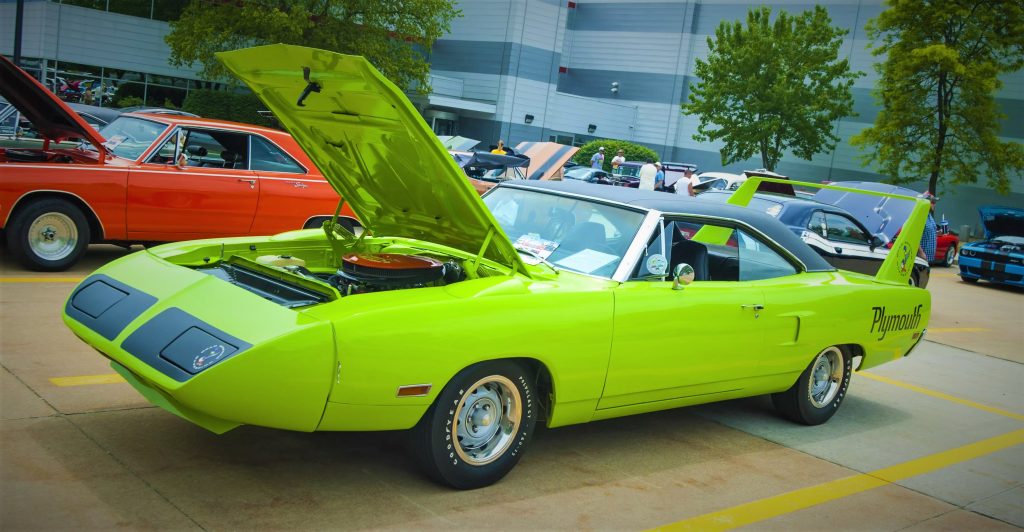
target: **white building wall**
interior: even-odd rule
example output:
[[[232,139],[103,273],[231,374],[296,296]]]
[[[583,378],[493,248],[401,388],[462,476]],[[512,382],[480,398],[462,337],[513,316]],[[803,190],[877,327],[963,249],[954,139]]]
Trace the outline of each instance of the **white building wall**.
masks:
[[[163,39],[170,29],[166,22],[146,19],[74,6],[39,1],[26,3],[24,12],[22,56],[55,58],[60,62],[69,62],[177,77],[196,77],[197,69],[172,67],[166,62],[171,51]],[[4,36],[13,35],[15,3],[0,3],[0,28],[10,28],[10,34],[5,29]],[[13,38],[2,38],[0,42],[0,53],[13,55]]]

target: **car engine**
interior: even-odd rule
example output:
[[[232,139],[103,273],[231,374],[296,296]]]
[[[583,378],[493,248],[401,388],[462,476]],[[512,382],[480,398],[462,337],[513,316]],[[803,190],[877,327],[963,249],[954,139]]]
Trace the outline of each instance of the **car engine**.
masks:
[[[442,262],[436,259],[425,256],[384,253],[351,253],[343,256],[341,268],[327,279],[328,283],[337,288],[343,296],[362,293],[429,286],[443,280],[444,285],[465,279],[465,273],[461,265],[454,261]]]

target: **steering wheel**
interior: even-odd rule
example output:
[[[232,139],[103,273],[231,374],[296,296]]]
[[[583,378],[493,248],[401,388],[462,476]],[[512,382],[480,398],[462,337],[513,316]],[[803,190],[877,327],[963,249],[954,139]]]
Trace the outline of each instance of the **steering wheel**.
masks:
[[[570,229],[575,225],[575,217],[567,211],[556,207],[552,207],[549,213],[549,218],[542,231],[541,235],[544,239],[559,241],[565,237]]]

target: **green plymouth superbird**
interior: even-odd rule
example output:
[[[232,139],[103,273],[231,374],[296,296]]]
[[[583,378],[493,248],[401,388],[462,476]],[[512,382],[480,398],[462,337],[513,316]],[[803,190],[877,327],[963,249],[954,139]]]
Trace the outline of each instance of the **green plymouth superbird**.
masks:
[[[845,397],[852,372],[904,357],[922,340],[930,313],[930,293],[907,285],[929,204],[920,200],[876,277],[834,269],[780,222],[744,206],[764,178],[751,178],[724,206],[668,194],[581,183],[510,180],[481,199],[404,95],[362,58],[293,46],[271,45],[219,54],[224,64],[255,91],[310,156],[364,224],[357,235],[338,224],[266,237],[181,242],[140,251],[100,268],[73,291],[64,308],[64,321],[78,336],[108,357],[116,370],[152,403],[219,434],[244,423],[297,431],[365,431],[410,429],[413,452],[431,478],[458,488],[482,487],[501,479],[521,457],[538,420],[552,427],[767,393],[783,416],[811,426],[831,418]]]

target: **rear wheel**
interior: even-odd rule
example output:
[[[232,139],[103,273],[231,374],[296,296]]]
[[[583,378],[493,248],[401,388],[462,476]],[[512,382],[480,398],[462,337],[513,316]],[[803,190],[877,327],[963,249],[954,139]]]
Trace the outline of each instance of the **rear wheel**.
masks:
[[[498,361],[479,364],[465,369],[455,376],[443,390],[413,432],[412,451],[423,470],[436,481],[460,489],[473,489],[490,485],[504,477],[520,459],[532,434],[537,419],[537,404],[535,396],[535,376],[521,365],[510,361]]]
[[[807,425],[816,425],[826,422],[838,409],[846,395],[852,371],[852,358],[844,348],[837,346],[831,346],[820,352],[805,370],[797,381],[789,390],[772,395],[773,404],[781,415],[795,422]]]
[[[956,253],[955,247],[951,245],[948,249],[944,257],[943,264],[944,266],[948,267],[952,266]]]
[[[77,206],[66,200],[57,198],[50,198],[34,201],[18,210],[7,228],[6,234],[9,251],[27,268],[38,271],[63,271],[73,265],[85,251],[90,240],[90,229],[84,214]]]

